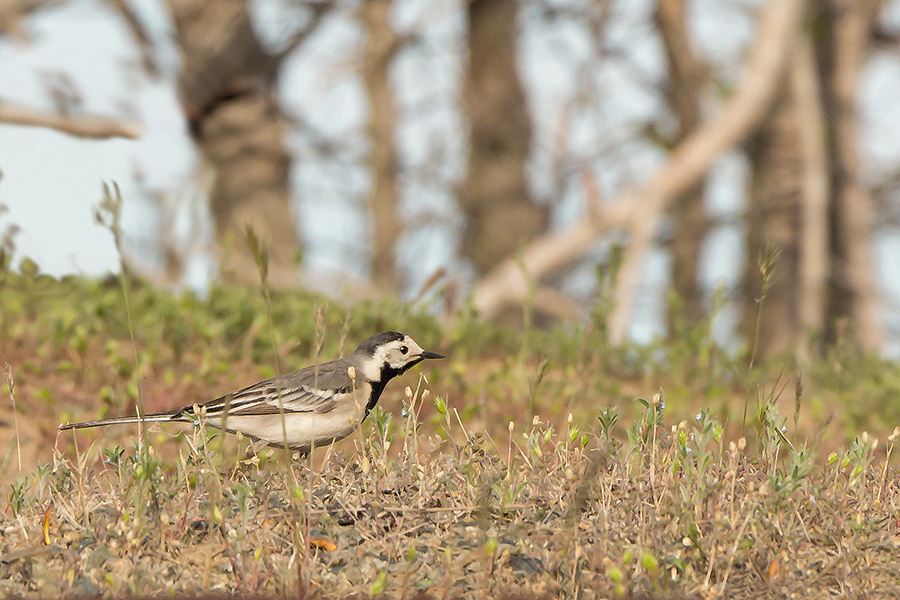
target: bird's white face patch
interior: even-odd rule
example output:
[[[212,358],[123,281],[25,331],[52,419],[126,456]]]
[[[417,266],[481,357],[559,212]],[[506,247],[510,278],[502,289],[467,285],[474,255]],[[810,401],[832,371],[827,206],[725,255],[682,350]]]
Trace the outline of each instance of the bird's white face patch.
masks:
[[[386,365],[393,369],[401,369],[412,363],[420,362],[423,350],[413,339],[405,335],[403,339],[391,341],[378,347],[372,357],[364,362],[362,366],[363,374],[370,381],[380,380],[382,367]]]
[[[399,369],[404,367],[410,363],[417,362],[424,350],[409,336],[404,336],[404,339],[391,342],[378,349],[383,352],[384,361],[389,364],[392,368]]]

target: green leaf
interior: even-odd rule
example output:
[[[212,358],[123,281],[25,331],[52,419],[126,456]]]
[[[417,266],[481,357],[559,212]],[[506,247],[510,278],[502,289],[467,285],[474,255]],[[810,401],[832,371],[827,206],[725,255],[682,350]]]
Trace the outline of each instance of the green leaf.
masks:
[[[383,593],[386,587],[387,571],[381,571],[378,575],[376,579],[373,583],[370,588],[370,595],[373,597]]]
[[[658,562],[654,555],[648,551],[644,551],[641,556],[641,564],[646,571],[652,572],[658,570]]]

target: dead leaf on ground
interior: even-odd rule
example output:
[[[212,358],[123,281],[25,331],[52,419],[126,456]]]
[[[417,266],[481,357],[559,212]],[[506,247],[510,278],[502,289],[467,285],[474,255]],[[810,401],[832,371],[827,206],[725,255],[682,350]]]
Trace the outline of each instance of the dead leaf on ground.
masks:
[[[51,543],[49,534],[51,507],[48,506],[45,512],[42,525],[43,539],[45,545],[50,547]]]
[[[310,546],[314,548],[320,549],[329,552],[334,552],[337,548],[336,544],[330,540],[323,538],[310,538]]]

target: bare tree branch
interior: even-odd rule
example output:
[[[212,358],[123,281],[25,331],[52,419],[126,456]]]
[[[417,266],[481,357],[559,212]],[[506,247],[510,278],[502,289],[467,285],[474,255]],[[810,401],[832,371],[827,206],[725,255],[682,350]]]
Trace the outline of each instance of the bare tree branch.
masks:
[[[28,16],[32,13],[41,10],[53,7],[61,4],[61,0],[3,0],[0,3],[0,34],[14,35],[19,33],[19,26],[21,19]]]
[[[473,292],[473,306],[483,318],[490,318],[498,314],[503,307],[511,303],[523,301],[529,291],[529,281],[540,278],[551,271],[561,268],[582,255],[593,247],[599,234],[609,230],[627,226],[631,215],[630,207],[621,202],[609,208],[593,211],[599,218],[588,218],[565,230],[548,233],[538,238],[524,248],[519,256],[507,260],[482,279]],[[587,206],[597,206],[596,198],[588,198]]]
[[[883,26],[877,26],[873,31],[870,39],[874,48],[895,52],[900,51],[900,32],[890,30]]]
[[[316,30],[324,18],[332,8],[334,3],[330,1],[322,1],[320,2],[311,2],[306,5],[312,10],[312,14],[308,22],[294,33],[291,38],[281,50],[277,54],[278,59],[282,61],[291,54],[307,40]]]
[[[482,279],[473,292],[473,306],[485,317],[493,316],[506,304],[520,301],[528,291],[528,281],[537,279],[579,257],[592,248],[601,233],[617,227],[628,227],[632,235],[632,246],[623,266],[616,293],[617,307],[611,323],[611,335],[614,342],[623,341],[630,321],[631,307],[645,258],[666,206],[674,197],[686,190],[705,174],[718,157],[745,137],[764,114],[778,86],[789,52],[792,36],[804,4],[803,0],[770,0],[761,13],[756,43],[746,65],[744,74],[732,97],[716,118],[699,128],[674,151],[669,161],[639,190],[624,193],[612,207],[604,211],[602,220],[584,220],[564,230],[543,235],[523,249],[518,258],[506,261]]]
[[[619,274],[617,286],[614,296],[615,306],[610,322],[610,339],[613,344],[624,342],[631,324],[631,314],[644,264],[665,207],[673,196],[686,190],[703,175],[723,152],[743,140],[764,115],[780,84],[783,71],[790,53],[790,45],[805,4],[804,0],[770,0],[760,15],[756,42],[733,96],[717,117],[694,133],[675,150],[671,159],[641,191],[636,198],[624,200],[637,209],[631,221],[631,242]]]
[[[110,0],[111,5],[122,15],[139,46],[141,54],[141,61],[146,72],[152,76],[157,77],[162,73],[156,57],[156,48],[146,28],[133,8],[128,0]]]
[[[583,307],[577,302],[570,297],[549,286],[543,286],[536,289],[532,301],[535,309],[564,321],[570,321],[574,319],[579,315],[583,314]]]
[[[67,115],[47,113],[7,102],[0,101],[0,123],[48,128],[77,137],[99,139],[122,137],[130,139],[137,139],[142,133],[142,125],[134,121],[123,119],[117,119],[86,115]]]

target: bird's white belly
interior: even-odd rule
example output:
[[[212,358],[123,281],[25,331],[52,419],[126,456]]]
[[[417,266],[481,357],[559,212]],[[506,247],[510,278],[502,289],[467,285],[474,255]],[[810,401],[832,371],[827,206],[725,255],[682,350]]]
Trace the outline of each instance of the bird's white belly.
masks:
[[[246,435],[278,445],[286,445],[293,448],[300,448],[325,445],[348,436],[356,429],[363,417],[355,411],[334,411],[327,413],[297,412],[286,411],[282,418],[281,414],[245,416],[236,415],[228,416],[223,425],[221,418],[209,418],[208,423],[214,427],[243,432]]]

